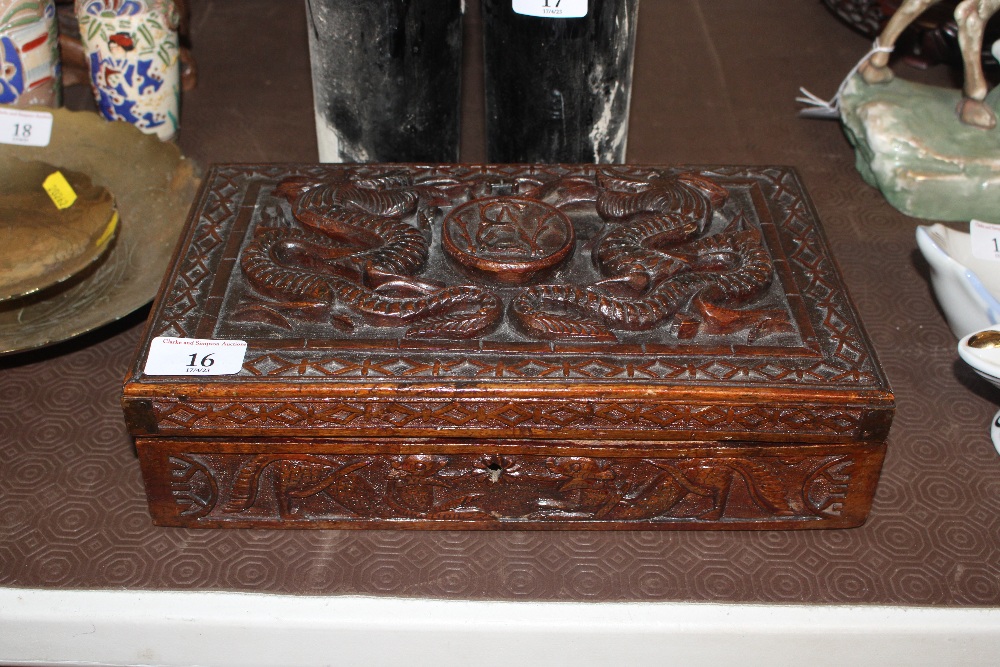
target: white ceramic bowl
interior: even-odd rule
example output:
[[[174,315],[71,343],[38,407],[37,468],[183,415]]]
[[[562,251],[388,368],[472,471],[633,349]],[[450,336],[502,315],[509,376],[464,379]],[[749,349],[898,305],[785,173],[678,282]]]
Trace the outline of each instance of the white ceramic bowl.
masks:
[[[1000,262],[981,260],[972,256],[970,235],[941,224],[918,226],[916,232],[917,242],[921,252],[930,265],[932,287],[949,325],[956,336],[961,339],[972,333],[1000,323]]]
[[[1000,332],[1000,326],[993,326],[981,331],[977,331],[963,337],[959,342],[958,351],[960,357],[975,370],[975,372],[992,384],[1000,389],[1000,347],[974,347],[969,345],[969,340],[974,337],[985,332],[993,331]],[[994,415],[991,426],[990,435],[996,449],[1000,454],[1000,411]]]

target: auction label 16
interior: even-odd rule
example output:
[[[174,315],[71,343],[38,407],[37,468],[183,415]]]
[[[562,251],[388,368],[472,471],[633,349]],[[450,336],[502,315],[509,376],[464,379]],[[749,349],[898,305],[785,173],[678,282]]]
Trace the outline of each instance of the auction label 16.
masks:
[[[152,340],[143,373],[150,375],[184,375],[188,376],[233,375],[241,370],[247,349],[247,342],[240,340],[222,340],[157,337]]]

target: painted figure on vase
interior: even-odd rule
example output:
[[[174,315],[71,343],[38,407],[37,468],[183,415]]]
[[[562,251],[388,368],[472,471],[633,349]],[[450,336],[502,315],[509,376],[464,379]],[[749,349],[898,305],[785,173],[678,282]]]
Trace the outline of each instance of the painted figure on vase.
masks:
[[[107,120],[122,120],[130,123],[147,133],[156,135],[165,140],[173,138],[178,126],[180,86],[179,73],[179,49],[177,33],[178,14],[172,0],[77,0],[76,12],[87,54],[90,78],[98,109]]]
[[[159,91],[163,85],[163,78],[154,72],[152,59],[134,59],[135,43],[130,33],[120,32],[111,35],[107,41],[108,56],[102,58],[97,52],[90,53],[90,71],[98,106],[107,118],[127,121],[147,131],[161,126],[168,121],[166,113],[158,113],[153,110],[141,110],[137,108],[139,98],[148,90]]]

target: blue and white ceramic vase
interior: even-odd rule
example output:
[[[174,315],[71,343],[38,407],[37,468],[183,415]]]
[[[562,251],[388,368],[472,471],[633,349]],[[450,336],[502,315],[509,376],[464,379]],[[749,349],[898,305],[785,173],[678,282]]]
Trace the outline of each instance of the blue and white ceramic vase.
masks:
[[[91,83],[99,111],[109,120],[121,120],[131,123],[147,134],[154,134],[163,140],[174,139],[179,127],[180,85],[179,45],[177,32],[178,16],[173,0],[75,0],[75,10],[87,56]]]
[[[18,106],[38,105],[56,107],[61,103],[61,86],[58,47],[58,38],[53,0],[0,0],[0,103]]]

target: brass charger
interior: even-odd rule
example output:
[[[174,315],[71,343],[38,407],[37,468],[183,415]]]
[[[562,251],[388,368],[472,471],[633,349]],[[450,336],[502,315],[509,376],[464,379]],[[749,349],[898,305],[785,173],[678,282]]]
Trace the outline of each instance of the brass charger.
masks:
[[[107,122],[94,112],[33,108],[35,112],[52,113],[51,141],[45,146],[21,146],[0,143],[0,165],[17,160],[46,162],[88,175],[93,182],[112,191],[122,222],[117,237],[102,260],[62,282],[20,298],[0,301],[0,355],[33,349],[75,337],[121,318],[150,302],[155,294],[200,181],[198,165],[183,156],[176,145],[145,134],[126,122]]]

